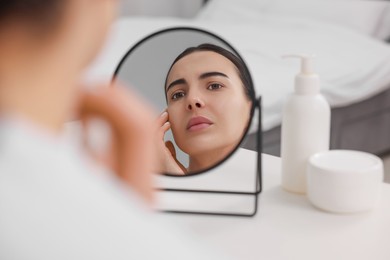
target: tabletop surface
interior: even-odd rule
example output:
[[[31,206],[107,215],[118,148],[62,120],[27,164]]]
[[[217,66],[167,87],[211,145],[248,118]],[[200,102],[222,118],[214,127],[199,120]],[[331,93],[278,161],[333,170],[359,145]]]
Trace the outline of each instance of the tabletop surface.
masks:
[[[185,214],[163,214],[163,217],[182,225],[198,236],[205,242],[218,250],[239,259],[352,259],[356,260],[365,259],[390,260],[390,184],[383,183],[381,193],[381,199],[373,210],[365,212],[352,214],[333,214],[318,209],[312,206],[305,195],[297,195],[283,190],[280,185],[281,181],[281,168],[280,158],[263,154],[263,189],[258,202],[258,213],[253,217],[243,217],[209,216]]]

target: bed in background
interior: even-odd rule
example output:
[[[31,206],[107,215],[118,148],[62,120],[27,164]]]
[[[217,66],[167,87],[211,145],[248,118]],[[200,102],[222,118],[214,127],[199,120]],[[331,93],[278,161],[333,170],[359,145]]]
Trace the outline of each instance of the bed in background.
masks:
[[[86,81],[109,81],[119,61],[129,48],[144,37],[161,29],[177,26],[190,26],[208,30],[224,38],[236,48],[247,63],[253,78],[257,95],[263,95],[263,152],[279,156],[280,148],[280,128],[282,104],[286,96],[293,91],[294,76],[300,70],[298,61],[281,60],[281,55],[292,52],[316,54],[316,69],[322,80],[322,91],[332,106],[332,115],[331,148],[344,148],[360,150],[381,154],[390,150],[390,44],[384,41],[390,36],[390,1],[350,0],[210,0],[194,19],[139,17],[131,17],[118,20],[101,55],[92,66],[85,77]],[[244,144],[246,148],[253,149],[254,145],[252,140],[258,129],[250,129],[250,134]]]
[[[234,23],[244,23],[260,25],[269,21],[263,17],[275,15],[286,19],[293,18],[301,18],[314,23],[318,22],[336,26],[348,30],[352,30],[374,40],[385,42],[390,46],[390,1],[382,1],[353,0],[345,1],[313,0],[245,0],[240,1],[224,0],[210,0],[198,16],[198,20],[209,21],[224,21]],[[332,105],[331,142],[329,146],[333,149],[352,149],[365,151],[380,155],[390,152],[390,79],[384,75],[383,79],[376,82],[367,87],[364,94],[353,97],[359,89],[358,84],[362,85],[379,75],[374,70],[380,70],[381,66],[374,68],[380,64],[373,62],[365,66],[374,66],[371,77],[368,73],[364,79],[356,80],[360,77],[351,77],[351,82],[335,83],[341,88],[346,88],[352,97],[348,98],[348,93],[344,93],[344,100],[333,97],[338,92],[326,85],[323,92]],[[280,155],[280,145],[281,127],[278,118],[276,126],[274,122],[269,125],[265,122],[265,128],[263,132],[263,152],[274,155]],[[252,133],[246,141],[243,146],[250,149],[256,148],[253,141],[256,133]],[[372,51],[367,45],[366,49],[362,48],[362,52],[370,53]],[[382,63],[382,68],[388,66],[390,59],[387,55],[388,62]],[[359,42],[349,41],[350,46],[359,45]],[[362,55],[360,62],[364,66],[366,62]],[[319,74],[328,80],[332,75],[323,75]],[[343,81],[343,77],[339,77],[339,81]],[[359,74],[359,69],[354,71]],[[349,71],[353,74],[353,68]],[[356,89],[352,85],[356,83]],[[333,40],[329,39],[325,43]],[[337,59],[333,62],[337,64]],[[345,78],[350,77],[346,74]],[[357,81],[352,83],[353,79]]]
[[[390,150],[390,88],[376,95],[365,100],[349,105],[340,107],[332,108],[331,129],[331,136],[330,145],[331,149],[351,149],[369,152],[379,155],[387,154]],[[269,154],[280,156],[280,148],[281,126],[279,125],[263,132],[263,152]],[[243,147],[253,150],[255,150],[254,140],[256,139],[253,132],[244,143]]]

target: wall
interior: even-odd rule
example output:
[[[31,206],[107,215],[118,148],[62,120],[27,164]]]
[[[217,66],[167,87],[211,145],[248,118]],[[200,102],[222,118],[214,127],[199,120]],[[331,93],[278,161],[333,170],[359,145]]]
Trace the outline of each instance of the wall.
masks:
[[[120,13],[122,16],[127,15],[140,15],[163,16],[173,16],[187,18],[193,17],[202,6],[203,0],[122,0],[121,3]]]

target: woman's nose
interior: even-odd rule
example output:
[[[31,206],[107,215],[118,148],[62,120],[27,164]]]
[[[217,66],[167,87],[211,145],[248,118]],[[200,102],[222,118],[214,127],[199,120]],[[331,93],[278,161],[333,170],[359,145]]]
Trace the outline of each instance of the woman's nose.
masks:
[[[201,99],[197,98],[191,98],[187,106],[188,111],[189,110],[192,110],[197,108],[201,108],[204,107],[204,103]]]

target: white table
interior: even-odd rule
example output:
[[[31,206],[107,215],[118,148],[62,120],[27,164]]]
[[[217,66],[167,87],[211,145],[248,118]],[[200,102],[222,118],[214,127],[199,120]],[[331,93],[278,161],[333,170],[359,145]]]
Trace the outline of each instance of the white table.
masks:
[[[357,260],[362,259],[385,260],[390,260],[390,185],[384,183],[380,202],[373,211],[355,214],[333,214],[322,211],[312,206],[305,196],[289,193],[283,190],[280,185],[281,178],[280,163],[280,158],[263,154],[263,190],[260,196],[258,213],[253,217],[234,217],[170,214],[165,213],[163,217],[182,225],[189,229],[202,240],[213,247],[238,259],[339,259],[349,259]]]

